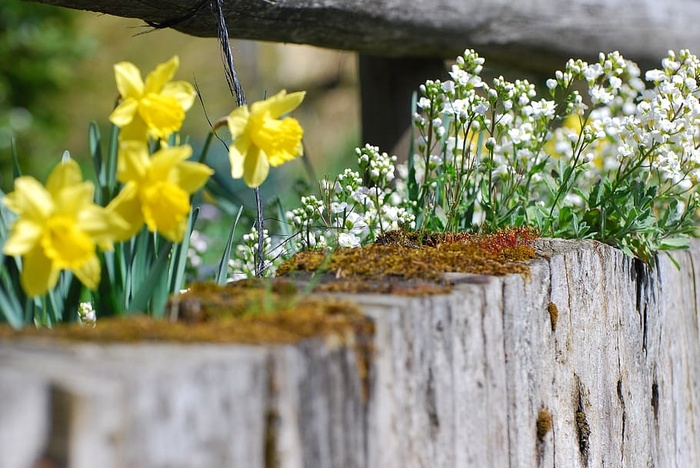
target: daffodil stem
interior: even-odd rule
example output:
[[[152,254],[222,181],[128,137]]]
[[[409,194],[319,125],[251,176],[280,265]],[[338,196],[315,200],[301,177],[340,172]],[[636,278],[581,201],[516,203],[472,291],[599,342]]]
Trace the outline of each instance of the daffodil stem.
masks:
[[[257,215],[256,228],[258,235],[258,241],[255,259],[255,276],[259,278],[263,276],[264,264],[264,231],[263,210],[262,201],[260,193],[260,187],[255,187],[254,191],[256,202],[256,213]]]

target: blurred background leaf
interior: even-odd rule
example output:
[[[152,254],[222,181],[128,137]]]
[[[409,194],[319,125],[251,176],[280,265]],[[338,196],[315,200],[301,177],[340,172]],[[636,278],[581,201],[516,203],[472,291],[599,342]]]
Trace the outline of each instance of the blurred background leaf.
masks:
[[[79,30],[77,15],[71,11],[15,0],[4,0],[0,10],[0,83],[0,186],[6,190],[11,189],[11,144],[14,139],[25,172],[34,172],[42,167],[40,160],[25,156],[31,154],[54,153],[55,161],[61,156],[60,141],[66,134],[66,122],[60,109],[58,96],[70,88],[81,87],[81,81],[87,79],[76,74],[76,66],[95,50],[96,40]]]

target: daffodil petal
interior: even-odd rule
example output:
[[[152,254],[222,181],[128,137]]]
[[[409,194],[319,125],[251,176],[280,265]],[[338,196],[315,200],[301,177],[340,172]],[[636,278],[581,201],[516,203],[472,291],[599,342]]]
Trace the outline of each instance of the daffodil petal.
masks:
[[[173,242],[181,242],[184,234],[186,219],[190,209],[189,195],[177,185],[161,182],[146,188],[142,194],[142,204],[144,219],[150,231],[159,233]]]
[[[177,166],[178,178],[178,185],[189,194],[194,193],[205,185],[210,176],[214,174],[213,170],[204,164],[188,161],[184,161]]]
[[[92,290],[96,289],[99,283],[101,270],[100,267],[100,263],[98,258],[96,255],[71,270],[76,276],[88,289]]]
[[[91,182],[87,181],[76,185],[64,188],[53,197],[56,204],[55,215],[60,215],[69,217],[75,220],[80,211],[88,207],[93,206],[94,186]]]
[[[292,111],[298,107],[304,99],[305,95],[303,91],[286,94],[285,89],[275,95],[263,101],[254,103],[251,107],[251,111],[254,115],[259,112],[268,112],[271,118],[278,118]]]
[[[246,128],[249,120],[250,114],[247,106],[241,106],[233,110],[229,115],[227,120],[229,129],[233,140],[238,138],[245,133]]]
[[[237,179],[242,178],[244,173],[244,165],[245,159],[251,145],[247,137],[244,136],[237,139],[229,148],[229,159],[230,161],[232,178]]]
[[[54,202],[48,191],[35,179],[29,176],[23,176],[15,179],[15,190],[4,197],[3,202],[10,210],[21,216],[34,220],[41,220],[47,218],[54,210]]]
[[[269,172],[269,164],[266,155],[256,147],[251,147],[244,161],[244,173],[243,177],[246,184],[251,188],[255,188],[261,185],[267,177]]]
[[[77,267],[95,255],[95,250],[96,244],[89,234],[79,229],[74,219],[66,216],[54,216],[47,222],[41,243],[44,253],[52,262],[53,267],[57,269],[71,269]]]
[[[185,117],[185,111],[177,100],[173,97],[160,94],[149,93],[140,101],[139,108],[139,114],[146,124],[150,132],[159,138],[163,139],[181,128],[183,122]]]
[[[20,278],[20,282],[24,291],[31,297],[42,295],[46,293],[56,285],[59,276],[60,270],[54,267],[51,261],[43,252],[42,248],[36,248],[24,255],[22,259],[22,272]]]
[[[581,116],[577,114],[571,114],[566,117],[562,123],[562,127],[578,131],[582,130],[582,120],[583,120]]]
[[[173,78],[179,66],[179,60],[178,56],[174,56],[167,62],[157,65],[153,71],[147,75],[145,84],[146,92],[151,93],[159,93],[165,84]]]
[[[147,141],[149,136],[148,132],[148,128],[146,124],[143,120],[140,115],[136,114],[131,122],[127,125],[120,128],[119,137],[120,141],[129,140],[139,141],[143,142]]]
[[[8,237],[3,247],[3,253],[7,255],[16,256],[21,256],[25,254],[36,247],[40,240],[43,232],[41,225],[29,220],[20,218],[13,223]]]
[[[121,62],[114,65],[115,78],[118,91],[123,99],[134,98],[140,97],[144,91],[144,84],[139,70],[133,63],[127,62]]]
[[[113,110],[109,117],[109,121],[116,126],[122,128],[130,124],[133,120],[138,111],[139,101],[133,98],[126,98]]]
[[[72,159],[67,159],[55,167],[50,174],[46,184],[46,188],[51,195],[55,198],[60,191],[64,188],[73,186],[82,183],[82,173],[80,167],[76,161]]]
[[[197,93],[193,86],[189,83],[184,81],[179,81],[175,82],[170,82],[165,84],[160,94],[164,96],[171,97],[177,100],[184,111],[189,110],[193,104]]]
[[[93,206],[82,210],[79,217],[76,222],[79,229],[89,234],[95,241],[102,250],[112,250],[114,238],[114,232],[122,232],[131,229],[131,225],[116,212],[97,206]]]
[[[278,166],[294,159],[301,155],[301,141],[304,131],[298,121],[291,117],[280,120],[270,120],[264,124],[262,129],[258,134],[259,146],[267,155],[268,160],[271,166]]]
[[[168,180],[177,184],[177,178],[174,169],[176,165],[190,157],[192,154],[192,148],[188,145],[184,145],[161,149],[151,156],[151,167],[150,171],[152,175],[152,180]]]
[[[117,180],[124,183],[131,181],[139,181],[145,178],[151,163],[149,157],[147,143],[144,141],[131,140],[121,141],[119,148],[117,167]]]
[[[126,222],[126,227],[119,226],[115,226],[112,235],[115,241],[123,241],[127,240],[140,231],[144,224],[144,220],[140,201],[138,197],[138,185],[134,182],[128,182],[122,189],[116,197],[107,205],[106,210],[110,213],[114,214]]]

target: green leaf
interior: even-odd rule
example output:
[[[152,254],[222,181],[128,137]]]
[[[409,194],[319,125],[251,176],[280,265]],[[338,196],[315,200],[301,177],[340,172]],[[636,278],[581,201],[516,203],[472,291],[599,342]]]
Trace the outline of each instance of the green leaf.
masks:
[[[0,308],[3,317],[12,328],[18,329],[27,324],[23,320],[22,306],[17,297],[10,292],[1,287],[0,288]]]
[[[190,212],[187,225],[182,242],[176,246],[170,262],[169,275],[170,279],[169,282],[170,286],[169,293],[177,293],[183,288],[184,282],[184,277],[188,259],[188,252],[190,244],[190,237],[198,216],[200,208],[198,207]]]
[[[17,149],[13,138],[11,142],[11,149],[13,168],[13,179],[19,178],[22,174],[19,162],[19,158],[17,153]]]
[[[408,164],[408,200],[418,202],[419,194],[420,191],[416,180],[415,159],[415,140],[414,125],[410,125],[410,141],[408,159],[407,158]],[[417,110],[417,93],[414,91],[411,98],[411,115],[415,114]],[[416,215],[416,224],[417,228],[420,227],[420,221]]]
[[[96,193],[96,202],[101,205],[106,194],[100,189],[107,187],[106,175],[101,146],[101,137],[99,128],[95,122],[90,122],[88,130],[88,136],[89,152],[94,166],[99,188]]]
[[[172,247],[172,243],[167,240],[161,249],[155,262],[151,268],[144,268],[143,275],[143,280],[135,291],[133,298],[127,308],[127,313],[144,312],[148,310],[148,306],[151,301],[158,303],[162,302],[162,286],[159,291],[160,283],[163,281],[166,274],[168,264],[169,252]],[[151,311],[157,313],[158,311]]]
[[[690,247],[691,240],[690,236],[680,235],[674,237],[663,238],[658,246],[659,250],[667,250],[686,249]]]
[[[105,176],[105,184],[102,188],[106,188],[109,195],[109,201],[117,195],[118,189],[118,183],[116,177],[119,146],[119,142],[118,138],[119,134],[119,128],[113,125],[111,127],[107,157]]]
[[[666,254],[669,259],[674,265],[677,269],[678,270],[682,269],[680,264],[671,253],[667,252],[666,253]]]
[[[228,262],[230,258],[230,255],[233,242],[234,233],[238,223],[244,207],[240,207],[236,219],[232,225],[224,251],[219,262],[217,272],[216,281],[218,285],[222,285],[226,283],[227,276],[228,270]]]

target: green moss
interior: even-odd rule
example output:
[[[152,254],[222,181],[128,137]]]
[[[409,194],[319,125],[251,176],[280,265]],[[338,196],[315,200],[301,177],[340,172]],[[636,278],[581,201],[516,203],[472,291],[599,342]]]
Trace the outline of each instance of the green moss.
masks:
[[[99,319],[95,328],[74,324],[60,325],[50,330],[26,328],[16,332],[8,327],[0,327],[0,338],[21,337],[27,336],[84,341],[117,342],[172,341],[184,343],[206,342],[214,343],[267,344],[290,344],[314,337],[339,337],[342,342],[349,341],[352,334],[373,334],[373,325],[353,303],[333,298],[305,298],[295,294],[293,285],[286,281],[242,281],[221,287],[211,283],[194,284],[188,292],[171,299],[166,308],[166,319],[158,320],[141,315]]]
[[[471,273],[487,275],[528,274],[530,269],[524,262],[535,258],[536,254],[531,244],[536,235],[527,229],[511,229],[485,235],[391,231],[380,236],[374,244],[365,247],[349,249],[338,249],[332,252],[314,251],[300,252],[278,269],[278,276],[292,275],[314,277],[321,282],[315,290],[328,291],[373,292],[408,294],[425,294],[446,292],[450,288],[444,277],[446,272]]]

